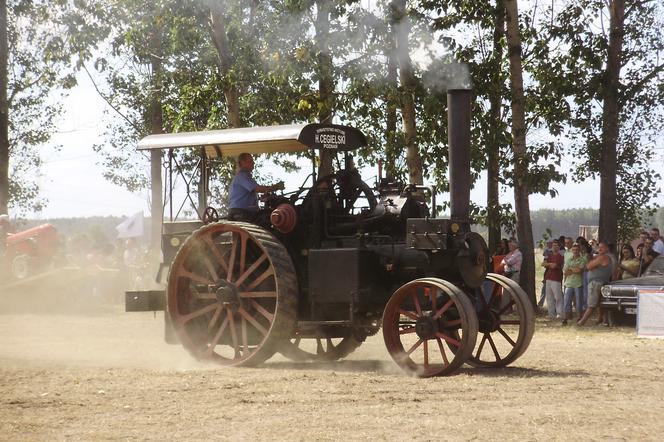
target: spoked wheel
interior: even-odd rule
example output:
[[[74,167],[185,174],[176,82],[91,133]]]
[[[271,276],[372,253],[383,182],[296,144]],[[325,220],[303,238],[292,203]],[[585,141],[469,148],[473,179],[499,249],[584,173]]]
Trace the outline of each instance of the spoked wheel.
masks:
[[[220,218],[218,213],[216,209],[213,207],[209,206],[205,208],[203,215],[203,222],[204,224],[208,224],[214,222],[218,222]]]
[[[204,226],[193,233],[184,243],[171,265],[168,282],[168,311],[180,342],[194,357],[230,366],[255,365],[265,361],[275,353],[280,343],[292,336],[297,308],[297,287],[295,270],[286,249],[268,232],[252,224],[233,222],[222,222]]]
[[[355,206],[359,199],[365,200],[368,205],[368,210],[373,211],[378,203],[373,191],[369,185],[363,181],[357,170],[341,170],[341,171],[319,178],[309,191],[305,197],[305,201],[310,199],[314,193],[318,193],[322,195],[327,193],[330,198],[334,200],[334,206],[348,215],[353,214],[357,208]]]
[[[335,361],[346,357],[361,345],[362,341],[357,340],[353,335],[348,337],[334,338],[327,337],[306,339],[298,338],[292,338],[279,349],[280,353],[292,360],[297,361]]]
[[[478,327],[477,317],[470,299],[456,286],[446,281],[435,278],[424,278],[412,281],[399,288],[391,297],[385,307],[383,317],[383,336],[388,351],[397,364],[407,373],[420,377],[426,377],[451,374],[464,363],[471,353],[475,345]],[[448,344],[454,351],[444,350]]]
[[[481,307],[478,313],[479,331],[476,347],[471,356],[466,362],[470,365],[478,367],[504,367],[518,359],[528,347],[534,334],[535,324],[535,313],[531,302],[524,291],[512,280],[502,275],[489,273],[486,279],[494,284],[486,284],[487,291],[484,295],[484,300],[477,300]]]

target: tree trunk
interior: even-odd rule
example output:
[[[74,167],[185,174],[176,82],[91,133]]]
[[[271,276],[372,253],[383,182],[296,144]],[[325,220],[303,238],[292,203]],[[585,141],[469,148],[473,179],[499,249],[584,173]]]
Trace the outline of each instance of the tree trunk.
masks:
[[[0,0],[0,214],[7,214],[9,201],[9,139],[8,134],[9,116],[8,93],[8,60],[7,11],[7,4],[6,0]]]
[[[505,34],[505,12],[503,0],[496,0],[493,41],[493,76],[489,92],[490,110],[489,116],[490,120],[490,143],[486,146],[487,152],[487,220],[489,249],[492,253],[496,250],[501,238],[501,228],[499,203],[499,157],[502,137],[501,130],[502,98],[501,94],[502,86],[501,78],[503,54],[502,40]]]
[[[222,2],[211,2],[210,11],[210,20],[213,43],[217,52],[217,62],[219,73],[222,78],[228,74],[232,66],[233,62],[230,47],[226,33],[226,29],[223,14],[223,6]],[[224,91],[227,107],[228,127],[241,127],[239,101],[239,93],[236,87],[229,82]]]
[[[393,16],[391,14],[391,30],[387,37],[385,52],[385,56],[387,60],[386,84],[385,93],[383,96],[386,108],[385,132],[386,146],[386,163],[385,168],[387,176],[395,178],[397,175],[397,170],[396,163],[399,150],[397,132],[398,115],[397,114],[398,104],[395,100],[395,96],[394,91],[398,90],[398,63],[396,57],[396,50],[395,33]]]
[[[610,13],[610,30],[606,69],[604,75],[602,129],[602,139],[600,169],[600,199],[599,222],[599,236],[601,240],[614,245],[617,240],[617,187],[616,183],[617,167],[617,147],[619,132],[619,116],[620,110],[618,101],[621,64],[620,56],[624,37],[625,0],[613,0],[609,3]]]
[[[162,47],[161,43],[162,31],[160,27],[154,26],[150,41],[150,57],[152,74],[151,85],[152,90],[149,111],[149,121],[151,134],[160,134],[164,132],[163,127],[163,114],[161,98],[162,57]],[[162,181],[162,151],[154,148],[151,152],[151,224],[150,247],[152,251],[157,251],[161,249],[161,231],[163,216]]]
[[[517,221],[517,232],[520,250],[523,256],[520,278],[520,285],[526,291],[534,306],[536,306],[535,285],[534,247],[529,205],[529,190],[525,178],[528,172],[528,159],[526,149],[525,100],[523,85],[523,75],[521,55],[521,39],[519,31],[517,0],[505,0],[506,12],[506,30],[510,67],[510,77],[512,101],[512,144],[514,156],[514,187],[515,209]]]
[[[417,143],[416,116],[414,96],[416,84],[409,52],[409,44],[410,24],[406,9],[406,0],[394,0],[392,4],[395,18],[397,35],[396,36],[397,57],[399,69],[399,77],[402,91],[401,104],[402,117],[404,129],[404,138],[406,150],[406,159],[409,176],[409,184],[423,185],[423,166]]]
[[[334,104],[334,84],[333,63],[329,48],[330,12],[331,4],[329,0],[316,0],[317,11],[315,23],[317,54],[317,63],[319,90],[318,109],[318,119],[320,123],[327,124],[332,123]],[[332,160],[333,162],[333,153],[325,149],[321,149],[318,176],[321,177],[328,175],[333,171]]]

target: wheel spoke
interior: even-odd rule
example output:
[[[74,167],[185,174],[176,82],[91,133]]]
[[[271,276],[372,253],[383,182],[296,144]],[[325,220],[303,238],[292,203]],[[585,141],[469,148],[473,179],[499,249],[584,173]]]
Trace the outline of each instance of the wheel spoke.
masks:
[[[440,318],[445,312],[446,311],[453,305],[454,301],[451,299],[443,305],[440,310],[437,311],[433,318],[436,319]]]
[[[219,304],[218,302],[218,306],[214,313],[214,314],[210,321],[208,325],[208,329],[210,332],[218,320],[220,316],[223,309],[223,307],[220,302]]]
[[[424,340],[423,342],[424,362],[424,368],[427,369],[429,368],[429,363],[428,344],[428,340]]]
[[[218,303],[214,303],[206,306],[197,310],[186,315],[180,316],[178,319],[178,324],[183,325],[193,319],[208,313],[217,308]]]
[[[240,351],[237,333],[235,327],[235,321],[234,317],[233,312],[229,310],[227,314],[230,322],[229,326],[231,333],[232,344],[234,349],[234,358],[236,359],[242,356]]]
[[[202,276],[189,271],[184,269],[181,269],[177,274],[178,279],[179,278],[187,278],[202,284],[209,285],[213,284],[214,282]]]
[[[445,366],[448,366],[449,364],[444,347],[440,338],[438,337],[436,337],[436,341],[437,341],[440,352],[444,362]]]
[[[420,316],[422,315],[422,312],[418,297],[416,292],[414,290],[411,295],[416,309],[417,314]]]
[[[250,268],[243,272],[242,274],[235,283],[236,286],[240,286],[246,279],[249,276],[267,259],[267,255],[263,254],[260,258],[255,261],[250,267]]]
[[[443,321],[443,325],[446,327],[451,327],[463,324],[461,319],[455,319],[457,320],[447,321]]]
[[[501,358],[496,347],[491,335],[488,335],[488,340],[491,347],[495,356],[497,362],[501,360]]]
[[[246,287],[247,292],[252,290],[260,284],[267,278],[272,275],[274,275],[274,271],[272,267],[271,265],[270,267],[263,272],[259,277]]]
[[[494,301],[494,300],[496,297],[497,291],[498,293],[497,287],[499,287],[498,284],[494,283],[493,284],[493,285],[491,293],[488,302],[487,300],[487,305],[490,307]]]
[[[192,287],[190,285],[191,294],[191,298],[195,299],[196,300],[216,300],[217,298],[215,293],[209,292],[210,286],[211,285],[206,285],[205,288],[207,291],[201,293],[196,286]]]
[[[245,271],[246,256],[247,248],[247,241],[248,237],[245,233],[240,235],[241,239],[240,264],[240,267],[239,272],[242,273]],[[241,284],[238,281],[237,285]]]
[[[247,335],[247,322],[246,320],[243,316],[241,319],[241,333],[243,346],[244,350],[243,351],[245,355],[248,354],[249,350],[248,340]]]
[[[231,233],[232,242],[231,253],[228,265],[227,275],[226,280],[232,282],[233,275],[236,257],[237,247],[238,242],[235,238],[235,232]]]
[[[208,292],[202,293],[198,292],[194,292],[192,298],[198,300],[217,300],[217,298],[216,294]]]
[[[404,309],[399,309],[400,316],[401,315],[405,316],[411,319],[416,321],[418,318],[418,316],[412,312],[403,310]]]
[[[513,347],[516,346],[516,342],[501,328],[499,327],[497,330]]]
[[[277,296],[277,292],[275,291],[258,291],[254,292],[250,291],[246,291],[244,292],[239,292],[240,299],[241,298],[276,298]]]
[[[437,291],[436,289],[432,290],[431,287],[428,292],[431,301],[432,311],[434,311],[434,313],[437,309]]]
[[[210,344],[206,352],[208,356],[212,355],[213,352],[221,337],[226,329],[227,326],[229,321],[229,313],[228,310],[225,318]]]
[[[418,340],[406,353],[406,355],[410,355],[411,354],[424,342],[422,339],[418,339]]]
[[[512,298],[509,303],[504,307],[500,310],[498,314],[501,316],[506,312],[512,308],[515,304],[514,300]]]
[[[487,339],[488,333],[484,333],[481,341],[478,347],[475,357],[478,359],[480,359],[480,355],[483,349],[485,343]]]
[[[413,333],[417,330],[416,329],[415,327],[410,327],[403,329],[399,330],[399,334],[401,335],[404,334]]]
[[[219,276],[214,266],[207,256],[203,258],[203,261],[204,265],[214,281],[218,281],[219,280]]]
[[[271,322],[273,321],[274,315],[267,310],[256,301],[254,299],[250,299],[250,302],[253,307],[267,319]],[[299,342],[299,337],[298,339],[298,344]]]
[[[243,317],[257,329],[261,334],[265,336],[268,334],[268,330],[267,330],[253,317],[243,308],[240,308],[238,311],[242,317]]]
[[[226,261],[216,245],[210,235],[205,235],[202,239],[211,251],[215,258],[219,263],[222,267],[223,271],[227,271],[228,267]]]
[[[459,346],[461,345],[459,341],[443,333],[439,332],[435,334],[437,335],[436,336],[457,347],[461,347]]]

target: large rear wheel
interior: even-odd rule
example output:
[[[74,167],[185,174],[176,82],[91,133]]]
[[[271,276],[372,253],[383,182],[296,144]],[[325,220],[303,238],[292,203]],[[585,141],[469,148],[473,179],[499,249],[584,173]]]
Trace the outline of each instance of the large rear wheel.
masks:
[[[477,317],[470,299],[456,286],[446,281],[435,278],[424,278],[412,281],[399,288],[391,297],[385,307],[383,317],[383,334],[386,347],[394,360],[405,372],[418,377],[426,377],[451,374],[457,370],[470,355],[475,345],[478,327]],[[446,350],[445,346],[450,346],[453,350]]]
[[[180,342],[194,357],[230,366],[255,365],[265,361],[275,353],[280,344],[292,336],[296,319],[297,303],[297,285],[294,267],[286,249],[272,234],[252,224],[226,221],[207,225],[195,231],[184,243],[171,265],[168,282],[168,311]]]

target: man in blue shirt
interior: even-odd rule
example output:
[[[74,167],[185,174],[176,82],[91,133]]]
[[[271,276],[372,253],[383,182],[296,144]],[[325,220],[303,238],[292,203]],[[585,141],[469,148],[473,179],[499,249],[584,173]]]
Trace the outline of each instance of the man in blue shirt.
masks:
[[[251,175],[254,165],[254,161],[250,153],[241,153],[238,158],[238,171],[232,181],[230,186],[229,195],[230,202],[229,219],[241,221],[252,221],[255,217],[258,211],[258,202],[257,193],[265,193],[284,189],[284,183],[282,182],[268,186],[258,185]]]

